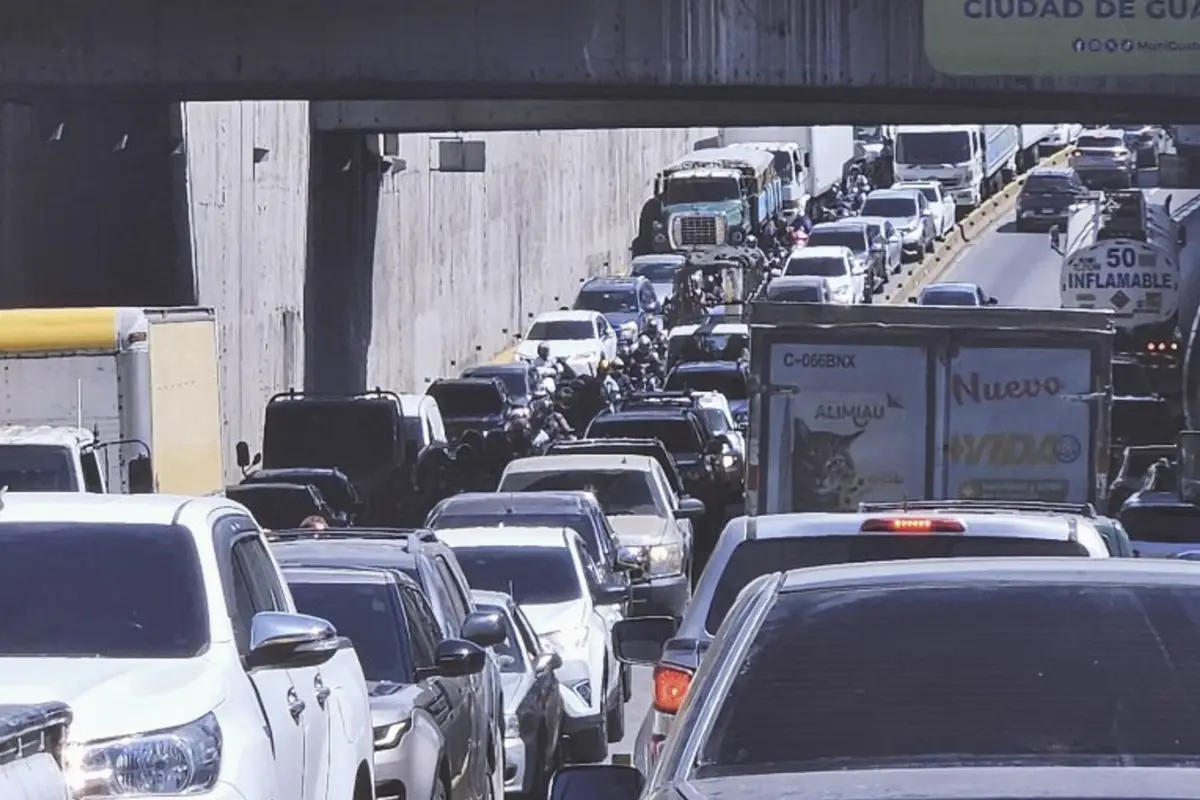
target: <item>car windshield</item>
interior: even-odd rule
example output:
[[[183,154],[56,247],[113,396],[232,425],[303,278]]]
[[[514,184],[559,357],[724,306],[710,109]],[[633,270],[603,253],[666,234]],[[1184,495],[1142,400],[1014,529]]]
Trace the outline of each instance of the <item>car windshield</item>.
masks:
[[[860,141],[868,143],[875,143],[883,141],[883,133],[882,126],[853,126],[853,132],[854,138]]]
[[[583,340],[594,339],[596,336],[594,324],[588,320],[556,320],[552,321],[537,321],[531,327],[526,338],[531,341],[554,340]]]
[[[906,219],[916,217],[918,213],[916,200],[905,197],[880,197],[872,198],[868,197],[861,210],[862,215],[894,219]]]
[[[825,296],[820,287],[813,285],[776,287],[773,281],[767,288],[767,300],[783,302],[818,303],[824,302]]]
[[[209,642],[207,603],[198,554],[190,531],[174,525],[6,522],[0,526],[0,657],[147,659],[192,658],[203,652]]]
[[[1200,507],[1189,505],[1177,506],[1126,506],[1119,512],[1119,519],[1133,541],[1160,543],[1174,543],[1185,544],[1200,543]]]
[[[1028,194],[1043,194],[1068,195],[1072,193],[1073,189],[1071,182],[1066,177],[1045,175],[1033,175],[1028,177],[1022,191]]]
[[[1122,135],[1115,135],[1113,136],[1080,136],[1077,141],[1076,146],[1081,149],[1116,149],[1124,146],[1124,139]]]
[[[843,259],[835,257],[802,257],[790,259],[787,263],[785,274],[793,276],[844,277],[847,273],[846,263]]]
[[[807,246],[844,246],[854,252],[865,252],[868,248],[868,242],[864,230],[822,230],[818,229],[811,232],[807,241]]]
[[[977,299],[972,292],[960,290],[925,290],[920,297],[920,305],[949,306],[974,306],[978,305]]]
[[[733,430],[729,424],[729,420],[724,411],[718,408],[708,407],[698,409],[703,416],[713,434],[720,434],[729,432]]]
[[[964,131],[900,132],[895,140],[895,160],[896,164],[917,165],[960,164],[971,160],[971,151],[969,133]]]
[[[1200,754],[1200,595],[1197,587],[979,581],[974,584],[815,589],[782,593],[757,632],[751,651],[734,675],[698,755],[696,777],[913,766],[1108,765],[1126,766],[1193,764]]]
[[[714,391],[722,394],[729,400],[745,400],[748,396],[746,375],[739,369],[703,369],[699,370],[681,369],[672,372],[668,377],[665,387],[666,391]]]
[[[741,334],[726,335],[708,334],[699,334],[691,336],[679,335],[670,337],[668,344],[668,360],[672,362],[687,362],[717,360],[737,360],[743,357],[749,346],[749,337]]]
[[[631,274],[644,277],[655,283],[669,283],[673,281],[675,273],[680,266],[679,262],[672,261],[656,262],[644,262],[640,261],[631,268]]]
[[[65,447],[50,445],[7,444],[0,447],[0,485],[13,492],[74,492],[82,490],[77,480],[71,451]]]
[[[508,593],[520,605],[547,605],[568,602],[582,597],[582,588],[572,556],[566,547],[515,547],[454,547],[455,555],[472,589]]]
[[[664,201],[665,205],[716,203],[740,199],[741,195],[738,181],[733,178],[710,178],[704,179],[689,178],[685,179],[671,179],[667,181]]]
[[[947,535],[920,536],[856,535],[838,535],[749,540],[738,544],[720,575],[706,620],[706,630],[715,633],[741,590],[756,577],[773,572],[835,564],[932,558],[1022,557],[1051,556],[1088,557],[1088,550],[1077,542],[1007,537]]]
[[[634,312],[638,311],[637,302],[637,293],[631,288],[620,288],[607,290],[591,289],[583,290],[578,295],[574,307],[579,310],[589,310],[601,313],[611,313]]]
[[[498,378],[504,385],[510,398],[521,399],[527,398],[530,392],[526,372],[514,369],[490,369],[486,367],[465,370],[462,377]]]
[[[340,468],[352,473],[359,473],[394,464],[402,431],[400,410],[394,400],[386,397],[379,398],[342,399],[324,398],[285,399],[269,403],[266,407],[263,440],[263,468]]]
[[[407,631],[394,596],[395,586],[388,584],[313,582],[288,582],[298,611],[331,621],[339,635],[351,639],[367,681],[412,682],[412,669]]]
[[[701,452],[702,446],[696,427],[687,419],[666,416],[658,417],[626,417],[619,414],[610,416],[602,416],[595,419],[587,430],[587,437],[609,439],[617,438],[658,439],[669,453],[676,454],[695,454]]]
[[[523,673],[527,671],[527,663],[523,647],[519,644],[521,640],[507,609],[500,606],[487,603],[478,603],[477,608],[482,611],[491,611],[500,614],[504,621],[507,636],[505,640],[491,648],[496,654],[501,673]]]
[[[538,472],[517,472],[506,474],[502,479],[497,491],[506,492],[557,491],[590,491],[595,495],[605,515],[610,516],[635,515],[665,515],[665,510],[659,508],[649,473],[641,470],[626,469],[622,470],[566,470],[552,473]]]
[[[586,516],[580,513],[506,513],[505,509],[492,512],[473,511],[456,512],[451,508],[430,521],[429,526],[433,531],[469,528],[495,528],[498,533],[503,531],[503,527],[544,528],[548,531],[560,532],[562,528],[568,528],[579,534],[593,559],[598,563],[603,562],[598,539],[598,532]]]

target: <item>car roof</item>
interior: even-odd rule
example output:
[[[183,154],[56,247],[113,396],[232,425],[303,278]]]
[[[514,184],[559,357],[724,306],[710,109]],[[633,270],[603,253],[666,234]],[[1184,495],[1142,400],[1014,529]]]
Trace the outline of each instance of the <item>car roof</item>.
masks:
[[[903,188],[899,189],[880,189],[870,192],[867,199],[876,198],[912,198],[920,192],[915,188]]]
[[[933,290],[944,291],[960,291],[968,293],[973,293],[979,288],[977,284],[962,282],[945,282],[943,283],[935,283],[929,284],[922,289],[922,293]]]
[[[281,566],[292,565],[364,567],[409,570],[415,569],[417,565],[417,555],[410,552],[403,542],[391,540],[347,539],[316,539],[271,541],[270,549]]]
[[[633,288],[649,279],[644,276],[596,276],[588,279],[581,285],[580,291],[591,289],[610,289]]]
[[[710,360],[712,361],[689,362],[682,362],[672,367],[671,373],[708,372],[744,372],[744,366],[742,362],[730,360]]]
[[[1076,172],[1072,168],[1060,166],[1038,166],[1033,168],[1027,173],[1027,177],[1039,176],[1046,177],[1054,177],[1069,178]]]
[[[186,508],[205,514],[222,509],[250,516],[251,512],[238,503],[218,495],[200,497],[168,494],[112,494],[40,492],[6,492],[0,498],[0,528],[7,522],[43,522],[171,525],[177,523],[179,515]]]
[[[871,216],[861,216],[854,219],[860,219],[872,225],[881,227],[886,224],[895,226],[891,219],[885,217]]]
[[[895,190],[899,190],[907,188],[921,189],[922,188],[933,188],[941,185],[935,180],[906,180],[894,182],[890,189]]]
[[[817,246],[806,246],[797,248],[791,251],[788,260],[797,260],[815,258],[849,258],[853,253],[848,247],[837,245],[819,245]]]
[[[662,254],[648,254],[635,257],[631,260],[631,266],[639,266],[645,264],[684,264],[688,257],[682,254],[668,253]]]
[[[527,457],[512,460],[505,469],[505,474],[534,473],[598,470],[625,470],[643,472],[649,472],[654,459],[647,456],[627,454],[616,455],[578,454],[565,454]]]
[[[42,425],[37,426],[15,425],[2,425],[0,429],[0,444],[33,445],[55,446],[69,448],[80,448],[93,444],[96,440],[96,435],[91,431],[83,427]]]
[[[974,585],[997,582],[1042,584],[1052,582],[1082,585],[1106,584],[1115,586],[1146,585],[1196,587],[1196,571],[1193,563],[1171,559],[1111,559],[1035,558],[956,558],[869,562],[823,566],[787,571],[780,588],[786,591],[886,583],[925,583]]]
[[[308,583],[341,584],[347,583],[380,585],[396,583],[395,574],[381,569],[339,567],[285,565],[280,568],[289,583]]]
[[[813,226],[812,231],[837,230],[842,230],[861,231],[869,224],[866,220],[859,218],[844,218],[839,220],[819,223]]]
[[[528,373],[533,368],[526,362],[511,362],[513,363],[481,364],[465,368],[462,372],[461,377],[465,378],[474,377],[485,377],[498,374],[512,372]]]
[[[531,526],[481,526],[449,529],[438,532],[439,538],[453,549],[457,549],[477,547],[566,549],[568,540],[579,535],[569,528],[555,528]]]
[[[586,508],[596,500],[590,493],[580,490],[573,491],[499,492],[472,492],[453,495],[440,502],[435,508],[440,514],[495,512],[503,512],[509,514],[525,514],[543,512],[548,514],[585,513]]]
[[[801,275],[795,276],[785,275],[772,279],[768,285],[768,291],[773,285],[782,288],[811,287],[818,287],[827,286],[828,282],[827,278],[820,276]]]
[[[603,317],[599,312],[587,310],[559,310],[539,313],[533,322],[572,321],[593,321],[598,317]]]
[[[694,414],[696,410],[695,404],[686,407],[680,406],[660,406],[638,407],[603,412],[594,417],[593,422],[616,419],[654,422],[665,418],[676,419],[685,419],[690,414]]]
[[[1095,554],[1107,550],[1099,533],[1087,521],[1073,515],[1004,513],[978,513],[925,509],[918,512],[890,511],[843,513],[785,513],[753,518],[738,517],[727,523],[725,535],[732,529],[739,539],[775,539],[832,536],[862,535],[866,536],[895,534],[861,534],[861,527],[868,519],[893,518],[955,520],[961,522],[966,531],[962,534],[944,534],[956,535],[1065,541],[1077,540]]]

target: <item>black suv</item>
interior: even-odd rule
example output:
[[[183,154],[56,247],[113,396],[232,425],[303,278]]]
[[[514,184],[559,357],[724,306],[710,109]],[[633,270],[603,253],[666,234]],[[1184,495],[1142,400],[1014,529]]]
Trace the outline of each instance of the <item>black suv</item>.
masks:
[[[537,371],[530,362],[521,362],[477,365],[461,371],[460,378],[497,378],[504,384],[509,400],[518,407],[528,407],[539,384]]]
[[[407,575],[419,585],[430,604],[437,620],[442,639],[466,639],[484,647],[490,647],[507,636],[506,630],[493,615],[477,611],[467,581],[452,550],[427,529],[404,530],[371,528],[345,528],[341,529],[274,531],[266,534],[276,561],[282,566],[329,567],[380,569]],[[478,741],[486,742],[494,765],[503,765],[503,713],[501,681],[497,662],[491,658],[481,675],[469,678],[479,708],[486,709],[490,725]]]
[[[1047,230],[1056,225],[1065,229],[1072,205],[1090,197],[1090,192],[1073,169],[1066,167],[1037,167],[1029,171],[1018,196],[1015,227],[1017,231]]]

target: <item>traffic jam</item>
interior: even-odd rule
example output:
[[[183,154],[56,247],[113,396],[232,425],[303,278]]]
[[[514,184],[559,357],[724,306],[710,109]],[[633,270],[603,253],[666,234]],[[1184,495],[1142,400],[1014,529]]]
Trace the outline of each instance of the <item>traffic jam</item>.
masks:
[[[1200,128],[946,125],[855,128],[848,143],[819,128],[733,129],[660,172],[623,271],[583,280],[571,306],[538,314],[509,351],[411,394],[380,389],[349,396],[285,391],[266,400],[260,443],[232,447],[241,480],[226,486],[213,316],[198,309],[48,309],[0,311],[0,359],[14,384],[61,386],[61,408],[6,397],[10,418],[42,422],[0,427],[0,800],[200,797],[216,800],[690,800],[780,796],[830,800],[1177,800],[1200,797],[1200,519],[1200,379],[1191,361],[1196,328],[1181,317],[1180,289],[1188,269],[1186,209],[1138,186],[1144,172],[1165,186],[1200,176]],[[1015,228],[1037,230],[1062,263],[1061,308],[1002,306],[984,286],[934,282],[893,303],[884,288],[1018,175]]]

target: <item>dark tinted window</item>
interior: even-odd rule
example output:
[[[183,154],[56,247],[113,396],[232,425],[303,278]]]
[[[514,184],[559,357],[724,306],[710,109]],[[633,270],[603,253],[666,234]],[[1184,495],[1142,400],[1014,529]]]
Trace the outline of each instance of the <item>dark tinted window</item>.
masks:
[[[1069,194],[1073,192],[1074,187],[1069,177],[1064,175],[1060,176],[1054,175],[1031,175],[1027,180],[1022,192],[1033,194]]]
[[[614,415],[596,418],[587,429],[587,437],[592,438],[644,438],[658,439],[669,452],[678,454],[697,453],[701,450],[701,442],[696,427],[687,418],[632,418]]]
[[[527,372],[511,369],[504,369],[490,370],[486,367],[468,369],[463,373],[463,377],[479,377],[498,378],[504,385],[509,396],[515,398],[524,398],[530,394]]]
[[[631,274],[643,276],[655,283],[668,283],[673,281],[674,275],[680,264],[676,261],[669,262],[639,262],[632,267]]]
[[[442,637],[437,621],[424,595],[411,587],[405,585],[401,592],[402,601],[404,606],[409,640],[411,644],[411,652],[415,666],[419,668],[426,668],[434,666],[436,658],[436,648]]]
[[[780,302],[817,303],[825,302],[825,294],[819,286],[812,285],[798,286],[789,286],[777,287],[773,281],[767,288],[767,299]]]
[[[564,547],[470,547],[456,549],[456,556],[473,589],[509,593],[518,604],[554,604],[579,599],[583,594],[571,553]]]
[[[742,195],[738,182],[735,178],[712,179],[698,179],[690,178],[682,180],[671,180],[667,182],[664,202],[669,205],[700,203],[716,203],[737,199]]]
[[[947,290],[932,290],[923,292],[920,296],[920,305],[947,306],[974,306],[979,305],[978,298],[974,293],[968,290],[959,291]]]
[[[706,622],[707,631],[716,632],[739,592],[750,582],[763,574],[833,564],[948,557],[1043,556],[1088,556],[1086,548],[1074,542],[998,537],[943,535],[926,536],[851,535],[847,536],[812,536],[744,541],[736,547],[717,584]]]
[[[670,361],[736,360],[743,357],[749,346],[749,337],[741,334],[723,335],[710,334],[694,336],[675,336],[670,339],[668,345]]]
[[[595,338],[596,334],[593,322],[585,320],[537,321],[530,329],[526,338],[530,340],[585,340]]]
[[[323,513],[316,494],[307,486],[297,485],[266,486],[250,484],[245,486],[233,486],[226,489],[226,497],[245,506],[253,515],[255,520],[265,529],[282,530],[297,527],[306,517]]]
[[[1096,136],[1082,136],[1077,140],[1076,147],[1081,148],[1110,149],[1124,147],[1125,143],[1123,134],[1113,134],[1115,135],[1102,137]]]
[[[741,370],[721,369],[674,371],[668,378],[665,389],[672,391],[715,391],[721,393],[729,400],[747,400],[747,385],[746,376]]]
[[[264,429],[263,464],[265,468],[313,467],[359,470],[393,463],[399,429],[399,410],[391,400],[325,400],[283,401],[267,405]]]
[[[1200,755],[1200,592],[1193,588],[985,584],[981,585],[797,592],[781,596],[760,630],[746,662],[734,680],[700,756],[700,774],[822,769],[922,763],[965,765],[1026,759],[1043,763],[1095,763],[1096,758],[1123,765]],[[820,724],[796,724],[805,718]]]
[[[1133,541],[1164,543],[1200,543],[1200,507],[1188,505],[1179,506],[1154,506],[1126,507],[1121,510],[1119,519]]]
[[[185,529],[167,525],[56,523],[11,523],[0,527],[0,656],[132,658],[160,659],[196,657],[209,643],[207,605],[198,556],[190,533]]]
[[[791,259],[786,263],[785,275],[796,276],[843,277],[849,274],[849,270],[845,261],[841,258],[827,257],[804,257]]]
[[[594,558],[601,560],[597,532],[591,522],[581,512],[558,514],[506,514],[502,512],[490,513],[456,513],[451,510],[437,518],[430,526],[435,530],[444,530],[483,527],[497,527],[497,531],[501,531],[500,525],[512,527],[537,527],[557,531],[568,527],[580,535]]]
[[[909,218],[918,215],[918,202],[915,198],[899,197],[877,197],[867,199],[864,203],[860,213],[864,216],[872,216],[892,218]]]
[[[971,160],[971,143],[969,134],[964,131],[948,131],[944,132],[929,131],[925,132],[906,132],[898,133],[895,138],[895,162],[911,165],[927,165],[958,164]]]
[[[864,252],[869,246],[864,230],[839,229],[835,230],[828,229],[824,230],[816,229],[810,235],[808,239],[808,246],[844,246],[856,252]]]
[[[573,470],[552,473],[536,472],[522,472],[506,475],[502,480],[499,491],[513,492],[536,491],[572,491],[581,490],[592,491],[606,515],[646,515],[665,514],[666,510],[658,508],[649,473],[635,470],[593,471]]]
[[[445,383],[431,386],[428,393],[436,399],[440,410],[444,418],[477,416],[497,413],[503,409],[503,397],[494,383]]]
[[[27,445],[7,444],[0,448],[0,485],[13,492],[75,492],[80,490],[76,480],[73,459],[70,451],[64,447],[44,445]]]
[[[409,638],[400,613],[394,586],[386,584],[346,583],[302,583],[290,582],[290,589],[298,610],[330,621],[341,635],[352,640],[367,681],[411,682],[412,667],[409,657]]]
[[[625,288],[604,290],[598,289],[589,289],[581,291],[577,297],[574,308],[582,310],[591,310],[601,313],[634,312],[638,311],[637,295],[633,288]]]

